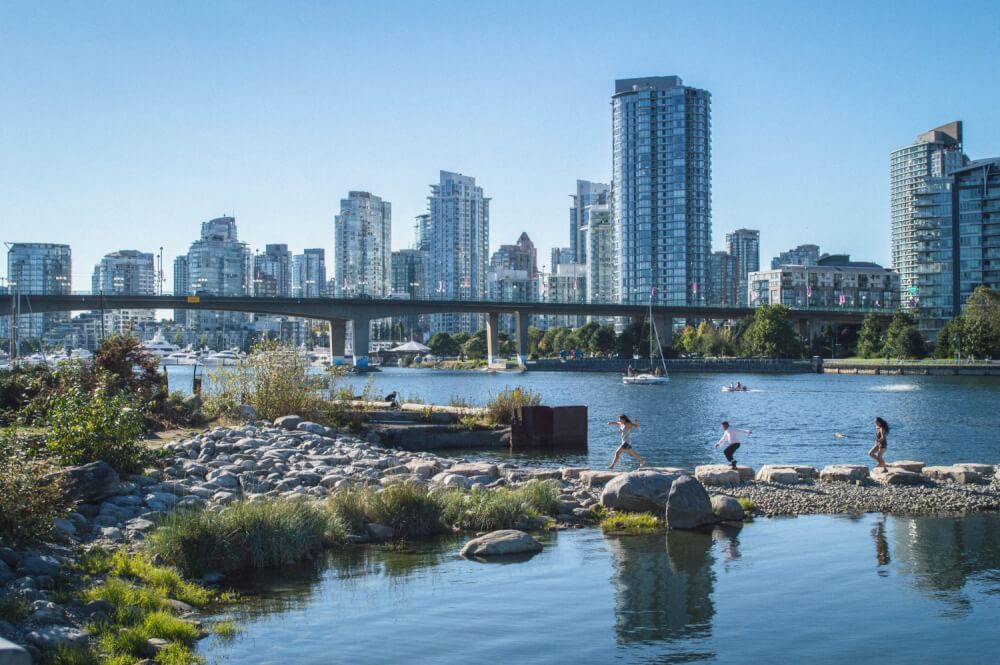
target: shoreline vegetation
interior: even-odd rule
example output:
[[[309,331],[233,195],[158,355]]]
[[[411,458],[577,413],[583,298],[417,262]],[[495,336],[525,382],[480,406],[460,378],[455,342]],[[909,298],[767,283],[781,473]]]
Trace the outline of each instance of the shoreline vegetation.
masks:
[[[314,558],[325,549],[364,546],[406,548],[408,542],[441,534],[595,527],[614,537],[770,515],[878,511],[907,514],[956,513],[1000,509],[1000,471],[988,463],[925,468],[909,462],[887,474],[870,474],[866,466],[817,470],[798,466],[732,470],[707,467],[616,472],[578,468],[521,468],[509,462],[494,464],[383,448],[372,431],[365,432],[366,411],[350,402],[359,396],[334,390],[331,401],[318,398],[302,358],[289,349],[266,341],[205,400],[168,395],[163,379],[131,338],[111,338],[96,354],[93,367],[78,364],[14,375],[0,387],[0,447],[0,636],[27,647],[38,662],[66,665],[131,664],[146,658],[165,665],[200,663],[194,644],[210,631],[233,636],[240,627],[224,620],[215,625],[203,618],[239,599],[224,589],[246,573]],[[482,410],[462,398],[453,399],[454,409],[477,409],[462,426],[507,424],[521,406],[540,402],[540,395],[511,387],[493,396]],[[156,426],[195,426],[219,417],[231,425],[206,428],[152,450],[140,444],[143,433]],[[373,398],[371,382],[360,397],[365,403]],[[682,496],[672,508],[667,494]]]

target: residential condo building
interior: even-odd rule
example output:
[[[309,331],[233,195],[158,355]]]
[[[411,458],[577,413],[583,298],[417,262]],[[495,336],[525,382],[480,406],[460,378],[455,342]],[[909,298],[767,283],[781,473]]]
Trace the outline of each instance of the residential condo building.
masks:
[[[92,292],[107,295],[156,295],[156,273],[153,254],[132,250],[121,250],[105,255],[95,267],[92,276]],[[135,310],[109,310],[104,312],[104,328],[106,333],[122,333],[134,330],[141,326],[155,321],[155,309],[139,309]]]
[[[576,193],[571,196],[573,203],[570,209],[570,253],[572,257],[572,261],[581,264],[586,263],[587,241],[585,236],[586,230],[590,226],[589,218],[591,211],[591,207],[596,205],[607,206],[611,189],[609,184],[580,180],[576,180]]]
[[[739,259],[727,251],[716,251],[710,257],[709,278],[706,293],[706,304],[712,306],[736,306],[747,300],[746,292],[741,298],[739,293],[741,286],[745,284]]]
[[[293,263],[292,254],[287,244],[266,244],[264,254],[259,253],[254,256],[253,273],[253,292],[256,297],[290,297],[292,293],[292,281]]]
[[[363,296],[387,297],[392,291],[391,256],[391,204],[368,192],[352,191],[340,203],[340,214],[336,215],[334,227],[334,278],[337,285],[337,295],[347,297]]]
[[[781,253],[776,257],[772,258],[771,263],[771,268],[775,269],[785,265],[813,266],[817,264],[820,258],[820,250],[818,245],[805,244]]]
[[[49,243],[14,243],[8,246],[7,274],[9,287],[13,292],[23,295],[68,295],[71,291],[72,259],[70,245]],[[16,321],[16,329],[11,329],[9,334],[16,335],[17,340],[40,339],[49,331],[69,321],[69,313],[27,313],[22,310]]]
[[[656,304],[697,304],[703,302],[711,248],[711,97],[708,91],[686,86],[678,75],[617,80],[612,99],[613,135],[612,222],[614,226],[618,278],[617,297],[622,303],[636,304],[649,302],[651,295]]]
[[[760,234],[759,230],[739,229],[726,234],[726,242],[727,252],[737,260],[738,279],[739,283],[737,289],[738,299],[735,304],[747,305],[747,277],[750,272],[756,272],[760,270]]]
[[[325,250],[321,248],[304,249],[303,254],[293,256],[292,289],[292,297],[313,298],[324,297],[327,282],[325,260]]]
[[[966,164],[968,160],[963,150],[962,121],[955,121],[920,134],[913,144],[894,150],[890,157],[890,199],[892,267],[899,272],[903,306],[908,309],[916,306],[918,293],[917,276],[919,242],[917,236],[916,196],[925,185],[928,178],[941,177]]]
[[[191,245],[187,256],[188,294],[219,296],[244,296],[252,293],[252,263],[250,251],[245,243],[239,241],[235,217],[225,216],[205,222],[201,225],[201,237]],[[234,345],[240,341],[242,330],[248,319],[244,313],[196,310],[188,312],[186,319],[188,327],[208,337],[208,342],[217,348]]]
[[[769,304],[782,304],[792,308],[809,308],[832,309],[843,308],[877,310],[890,313],[899,307],[899,273],[874,263],[851,261],[849,255],[829,255],[822,258],[813,266],[784,265],[774,269],[750,273],[748,299],[751,306],[759,306]]]

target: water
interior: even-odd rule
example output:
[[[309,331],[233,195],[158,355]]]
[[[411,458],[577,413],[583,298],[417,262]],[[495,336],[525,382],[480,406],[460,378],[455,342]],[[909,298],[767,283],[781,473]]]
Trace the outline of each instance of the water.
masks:
[[[374,395],[383,395],[395,390],[407,398],[419,396],[424,402],[447,404],[454,395],[479,404],[507,385],[520,385],[539,392],[548,405],[584,404],[589,407],[589,453],[581,455],[521,456],[519,464],[570,464],[595,467],[607,464],[618,442],[617,429],[606,424],[624,412],[642,424],[633,437],[633,445],[651,464],[690,467],[724,460],[720,451],[713,447],[721,434],[719,424],[722,419],[755,432],[737,453],[737,461],[755,466],[773,462],[819,465],[864,462],[874,434],[873,418],[880,415],[892,425],[887,459],[915,459],[931,464],[948,464],[965,461],[1000,463],[1000,438],[997,434],[997,406],[1000,402],[1000,381],[989,377],[935,377],[795,374],[779,375],[675,374],[667,386],[624,386],[616,374],[535,372],[508,375],[390,368],[372,375]],[[191,367],[170,367],[171,384],[177,388],[190,387]],[[722,393],[720,387],[738,379],[751,386],[750,393]],[[359,394],[368,378],[362,375],[338,379],[338,385],[350,385]],[[492,453],[472,456],[498,458]],[[626,458],[625,469],[636,463]]]
[[[231,613],[244,630],[232,643],[211,636],[199,646],[209,662],[252,664],[285,663],[455,663],[486,662],[544,663],[811,662],[988,662],[995,649],[996,617],[1000,611],[1000,514],[981,514],[963,518],[900,518],[869,515],[858,518],[819,516],[763,520],[708,534],[678,532],[642,537],[606,537],[593,528],[549,535],[544,552],[527,561],[507,564],[470,562],[455,555],[460,543],[450,540],[426,544],[411,553],[391,553],[372,548],[331,554],[322,563],[254,581],[257,593]]]

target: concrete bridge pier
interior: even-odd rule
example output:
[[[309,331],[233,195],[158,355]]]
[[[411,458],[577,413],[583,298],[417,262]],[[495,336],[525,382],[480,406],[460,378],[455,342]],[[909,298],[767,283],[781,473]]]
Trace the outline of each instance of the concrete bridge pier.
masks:
[[[330,364],[336,366],[343,365],[345,362],[346,348],[345,350],[346,338],[346,320],[332,319],[328,321],[329,327],[329,344]]]
[[[667,349],[672,348],[673,344],[672,340],[673,334],[673,321],[672,317],[654,314],[654,323],[661,348]]]
[[[487,361],[490,366],[494,363],[495,355],[499,349],[499,342],[498,338],[499,326],[499,313],[495,312],[488,312],[486,318]]]
[[[353,362],[355,367],[368,367],[368,356],[370,349],[370,319],[356,318],[352,321],[353,341]]]
[[[529,322],[530,318],[528,314],[522,311],[516,311],[514,315],[515,327],[515,335],[517,359],[519,366],[524,367],[526,363],[529,353],[528,332]]]

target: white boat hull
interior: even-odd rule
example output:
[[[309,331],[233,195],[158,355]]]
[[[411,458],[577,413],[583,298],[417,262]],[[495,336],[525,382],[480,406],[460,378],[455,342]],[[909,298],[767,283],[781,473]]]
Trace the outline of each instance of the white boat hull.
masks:
[[[650,374],[640,374],[633,376],[627,376],[623,377],[622,381],[624,385],[663,385],[669,383],[669,378],[666,376],[658,376]]]

